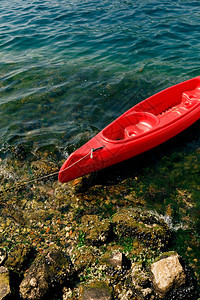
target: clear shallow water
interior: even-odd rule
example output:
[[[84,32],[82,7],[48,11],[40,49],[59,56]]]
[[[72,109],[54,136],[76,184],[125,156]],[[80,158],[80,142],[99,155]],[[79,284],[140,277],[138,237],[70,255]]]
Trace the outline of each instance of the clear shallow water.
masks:
[[[174,1],[158,1],[152,0],[138,1],[126,0],[78,1],[72,0],[67,2],[63,0],[52,1],[13,1],[9,4],[3,0],[1,4],[0,27],[0,146],[3,150],[10,145],[33,142],[36,147],[53,144],[63,148],[71,144],[75,145],[87,139],[123,112],[151,94],[176,83],[191,78],[200,74],[200,22],[200,9],[199,2],[182,0]]]

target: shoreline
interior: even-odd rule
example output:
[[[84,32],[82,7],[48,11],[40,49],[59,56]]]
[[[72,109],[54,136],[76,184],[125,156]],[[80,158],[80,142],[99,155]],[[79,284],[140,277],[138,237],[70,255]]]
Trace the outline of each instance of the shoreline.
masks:
[[[69,284],[65,285],[68,281],[62,275],[59,280],[55,280],[55,296],[61,292],[63,299],[79,299],[81,293],[88,291],[87,284],[100,280],[108,279],[107,283],[112,295],[118,299],[124,292],[131,297],[139,297],[144,288],[136,283],[137,279],[131,279],[131,286],[125,284],[126,280],[133,278],[133,267],[135,263],[141,264],[140,271],[146,279],[147,288],[149,289],[145,299],[152,296],[156,297],[157,293],[150,276],[149,268],[158,257],[167,251],[174,251],[180,255],[184,255],[184,260],[191,270],[187,281],[195,296],[199,290],[195,286],[199,279],[197,248],[200,247],[193,231],[194,221],[187,216],[190,211],[195,209],[196,205],[188,191],[181,186],[184,182],[174,191],[175,186],[172,174],[177,176],[181,166],[178,161],[184,161],[186,171],[198,175],[198,168],[195,164],[194,155],[198,159],[200,150],[197,150],[183,155],[180,151],[164,157],[154,165],[154,158],[150,159],[149,168],[145,167],[145,159],[149,159],[149,154],[143,157],[144,161],[140,171],[136,170],[137,176],[130,177],[130,173],[134,174],[131,166],[136,166],[136,159],[116,166],[110,169],[78,179],[66,184],[59,183],[56,178],[34,183],[8,191],[10,187],[14,187],[12,175],[25,181],[34,177],[39,177],[55,172],[62,161],[57,161],[56,156],[47,151],[38,153],[31,161],[17,158],[6,159],[1,161],[1,226],[0,230],[1,240],[0,248],[6,253],[6,258],[2,265],[18,278],[18,290],[26,276],[30,276],[28,269],[41,257],[47,255],[49,250],[55,247],[59,249],[57,255],[61,258],[57,261],[62,261],[62,255],[67,256],[71,262],[69,274],[73,274]],[[116,267],[108,263],[112,255],[118,255],[121,259],[120,271],[115,270]],[[118,274],[115,280],[111,280],[110,268]],[[132,223],[127,226],[126,221],[132,216]],[[185,241],[181,242],[180,237],[185,233]],[[157,155],[157,150],[153,150],[150,154]],[[177,208],[180,212],[176,222]],[[162,175],[168,170],[167,178]],[[122,256],[126,264],[122,266]],[[116,279],[120,285],[114,284]],[[58,265],[61,270],[64,266]],[[181,243],[177,245],[176,239]],[[168,224],[164,221],[168,220]]]

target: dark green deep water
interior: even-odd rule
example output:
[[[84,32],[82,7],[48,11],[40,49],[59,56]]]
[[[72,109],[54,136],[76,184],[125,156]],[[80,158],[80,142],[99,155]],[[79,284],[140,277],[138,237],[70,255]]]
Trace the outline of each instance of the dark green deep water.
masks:
[[[54,146],[64,156],[86,141],[123,112],[145,98],[167,87],[196,76],[200,75],[200,1],[182,0],[97,0],[32,0],[27,1],[17,0],[11,1],[1,0],[0,7],[0,157],[6,158],[12,150],[20,145],[29,146],[35,150]],[[141,174],[140,182],[133,188],[138,196],[145,193],[149,200],[149,208],[156,208],[162,215],[168,205],[173,210],[176,224],[172,223],[177,233],[175,247],[183,256],[187,251],[192,263],[194,259],[200,275],[199,251],[200,237],[200,166],[198,149],[200,145],[200,123],[198,122],[179,137],[150,153],[155,159],[146,159],[145,172]],[[184,221],[191,223],[189,231],[182,222],[185,214],[189,217]],[[184,204],[192,198],[192,206]],[[180,209],[181,204],[188,208]],[[148,193],[146,187],[150,187]],[[180,202],[175,201],[181,198]]]

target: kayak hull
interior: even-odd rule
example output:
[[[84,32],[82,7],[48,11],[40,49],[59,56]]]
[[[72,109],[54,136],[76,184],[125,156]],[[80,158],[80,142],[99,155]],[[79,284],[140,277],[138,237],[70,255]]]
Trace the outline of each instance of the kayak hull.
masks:
[[[59,174],[58,178],[60,182],[64,183],[87,174],[110,166],[133,157],[150,149],[168,140],[187,128],[199,119],[200,115],[200,77],[197,77],[166,89],[150,97],[136,105],[123,114],[111,123],[85,144],[70,155],[61,168]]]

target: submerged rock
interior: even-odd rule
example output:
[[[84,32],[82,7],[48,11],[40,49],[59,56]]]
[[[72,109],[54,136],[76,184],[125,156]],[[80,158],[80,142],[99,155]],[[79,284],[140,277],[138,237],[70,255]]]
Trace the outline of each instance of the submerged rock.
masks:
[[[32,171],[36,177],[38,177],[48,175],[59,171],[59,169],[57,165],[55,163],[47,161],[38,160],[31,163],[31,167]]]
[[[153,285],[155,290],[158,294],[159,296],[164,297],[169,291],[178,287],[185,284],[186,280],[186,275],[182,266],[179,259],[179,255],[177,253],[173,253],[173,254],[165,258],[163,258],[155,262],[151,265],[151,269]]]
[[[100,221],[97,215],[84,215],[81,220],[82,225],[81,229],[85,237],[85,241],[86,243],[96,245],[105,243],[109,241],[112,237],[112,227],[110,222],[108,219],[104,219]]]
[[[74,271],[69,258],[63,255],[63,254],[59,248],[54,246],[49,247],[43,254],[39,255],[33,263],[30,268],[27,272],[23,280],[20,285],[20,292],[23,299],[41,299],[45,296],[49,294],[52,289],[63,284],[71,281],[74,275]]]
[[[101,281],[94,281],[89,284],[84,286],[83,286],[81,294],[82,294],[81,297],[82,300],[111,300],[112,298],[112,292],[108,285],[105,282]]]
[[[2,266],[0,268],[0,298],[1,300],[6,299],[7,296],[11,294],[10,282],[9,275],[9,271],[6,267]]]

